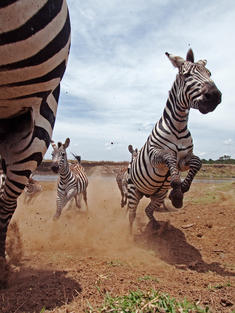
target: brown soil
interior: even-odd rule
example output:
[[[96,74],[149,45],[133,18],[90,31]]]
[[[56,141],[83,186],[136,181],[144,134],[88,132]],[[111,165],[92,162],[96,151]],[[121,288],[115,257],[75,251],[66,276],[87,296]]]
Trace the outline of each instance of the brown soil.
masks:
[[[86,214],[84,203],[80,212],[73,206],[64,210],[60,219],[56,222],[51,219],[55,211],[56,183],[43,182],[43,192],[30,204],[26,206],[22,195],[19,200],[18,208],[12,221],[8,236],[8,253],[12,264],[8,289],[0,291],[0,313],[23,312],[27,313],[39,312],[45,307],[47,312],[85,312],[89,303],[94,307],[101,305],[107,292],[114,296],[126,294],[131,290],[146,290],[155,289],[168,294],[179,300],[186,298],[192,302],[197,302],[201,305],[210,307],[211,312],[232,312],[235,308],[234,286],[235,280],[235,255],[234,251],[235,233],[235,184],[194,184],[185,198],[184,207],[174,211],[168,201],[169,212],[156,212],[156,218],[164,225],[162,233],[150,235],[143,231],[147,220],[143,211],[149,199],[144,199],[139,206],[133,238],[128,234],[128,216],[124,209],[120,209],[120,195],[114,176],[101,176],[97,169],[89,179],[88,196],[89,210]]]

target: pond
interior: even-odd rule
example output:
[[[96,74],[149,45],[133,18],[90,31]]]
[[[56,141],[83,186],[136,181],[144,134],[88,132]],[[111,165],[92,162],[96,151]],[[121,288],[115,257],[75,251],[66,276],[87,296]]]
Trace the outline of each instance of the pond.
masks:
[[[206,178],[208,179],[202,178],[203,179],[199,178],[198,179],[194,179],[193,183],[209,183],[218,184],[222,183],[235,182],[235,178],[230,178],[224,179],[226,178],[220,179],[214,179]],[[51,174],[47,175],[43,174],[36,174],[33,176],[35,180],[40,181],[45,181],[50,182],[57,181],[59,175]],[[102,176],[102,179],[107,180],[113,179],[116,177],[112,176]],[[92,177],[101,177],[99,176],[89,176]]]

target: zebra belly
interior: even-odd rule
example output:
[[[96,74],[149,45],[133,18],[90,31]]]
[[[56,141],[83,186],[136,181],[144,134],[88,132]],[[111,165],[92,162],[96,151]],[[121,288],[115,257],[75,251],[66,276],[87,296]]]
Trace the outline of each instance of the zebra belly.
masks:
[[[132,167],[131,174],[131,179],[139,191],[145,195],[152,195],[163,190],[166,190],[170,188],[170,177],[168,168],[163,164],[159,164],[156,168],[153,168],[149,163],[146,167],[142,166],[140,171],[139,169],[137,174],[136,162]]]

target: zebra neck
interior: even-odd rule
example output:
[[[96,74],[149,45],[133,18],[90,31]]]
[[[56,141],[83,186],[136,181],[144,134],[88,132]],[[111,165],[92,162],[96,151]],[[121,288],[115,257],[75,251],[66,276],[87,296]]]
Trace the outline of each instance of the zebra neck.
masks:
[[[66,177],[70,174],[70,170],[68,162],[66,162],[64,166],[60,169],[60,179],[62,180],[66,179]]]
[[[188,131],[187,127],[188,121],[189,109],[187,109],[187,104],[183,102],[187,100],[185,99],[179,99],[178,94],[177,96],[177,91],[180,87],[178,86],[180,82],[176,80],[169,94],[166,105],[164,109],[162,117],[159,122],[161,122],[161,120],[164,125],[164,128],[169,129],[167,130],[171,132],[184,133]]]

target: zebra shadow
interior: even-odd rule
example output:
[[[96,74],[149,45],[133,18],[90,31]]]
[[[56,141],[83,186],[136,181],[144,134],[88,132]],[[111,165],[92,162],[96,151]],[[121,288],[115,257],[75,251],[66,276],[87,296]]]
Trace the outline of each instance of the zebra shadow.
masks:
[[[5,313],[22,312],[27,313],[44,311],[44,309],[51,310],[55,309],[71,302],[82,290],[80,284],[76,281],[66,276],[67,272],[65,271],[42,270],[38,270],[31,268],[22,267],[18,273],[12,273],[9,278],[9,285],[7,289],[0,290],[0,303],[1,313]]]
[[[235,276],[235,272],[230,272],[223,268],[220,263],[217,262],[207,263],[204,261],[202,256],[198,249],[197,249],[192,245],[188,243],[184,234],[181,230],[165,222],[160,222],[163,231],[159,232],[150,232],[148,224],[143,232],[139,234],[134,236],[134,240],[136,244],[140,247],[144,249],[153,251],[156,255],[158,257],[165,262],[176,267],[176,268],[184,270],[190,269],[196,271],[200,273],[205,273],[209,271],[215,272],[219,275],[224,276]]]

